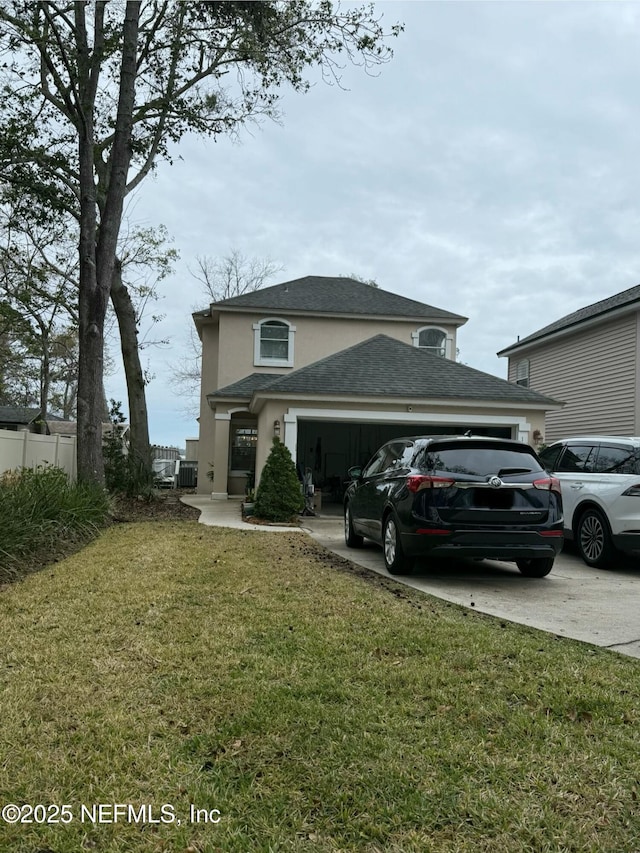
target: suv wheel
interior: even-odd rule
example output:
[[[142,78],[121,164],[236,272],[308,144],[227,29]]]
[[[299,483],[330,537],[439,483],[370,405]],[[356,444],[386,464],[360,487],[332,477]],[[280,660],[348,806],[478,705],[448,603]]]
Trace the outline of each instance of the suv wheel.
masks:
[[[588,509],[582,515],[579,520],[576,533],[576,544],[581,557],[587,565],[598,568],[606,568],[612,559],[614,551],[607,522],[603,515],[596,509]]]
[[[553,566],[554,558],[533,558],[529,559],[522,559],[515,562],[522,575],[526,577],[532,577],[539,578],[544,577],[549,574]]]
[[[393,514],[389,514],[384,522],[383,533],[383,548],[385,565],[389,574],[396,575],[411,575],[413,567],[413,560],[406,557],[403,551],[396,520]]]
[[[349,504],[347,503],[344,509],[344,530],[345,542],[348,547],[355,548],[361,547],[363,543],[363,537],[357,534],[354,529]]]

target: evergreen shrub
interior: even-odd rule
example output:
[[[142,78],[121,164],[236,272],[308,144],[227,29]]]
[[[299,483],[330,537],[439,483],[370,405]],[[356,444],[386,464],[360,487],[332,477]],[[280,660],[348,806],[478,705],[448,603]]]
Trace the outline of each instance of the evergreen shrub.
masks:
[[[255,507],[255,515],[266,520],[280,523],[291,521],[297,513],[301,512],[304,502],[294,463],[288,448],[278,438],[274,436],[273,445],[262,472],[256,496]]]

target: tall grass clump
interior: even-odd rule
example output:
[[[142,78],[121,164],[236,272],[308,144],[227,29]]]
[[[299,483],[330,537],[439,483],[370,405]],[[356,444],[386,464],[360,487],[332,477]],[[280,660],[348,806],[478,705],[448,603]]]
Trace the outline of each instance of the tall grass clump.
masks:
[[[0,582],[10,580],[30,569],[37,568],[57,554],[62,553],[92,537],[105,522],[109,511],[109,499],[107,493],[96,484],[70,483],[64,470],[51,466],[40,466],[36,470],[26,469],[4,473],[0,479]]]

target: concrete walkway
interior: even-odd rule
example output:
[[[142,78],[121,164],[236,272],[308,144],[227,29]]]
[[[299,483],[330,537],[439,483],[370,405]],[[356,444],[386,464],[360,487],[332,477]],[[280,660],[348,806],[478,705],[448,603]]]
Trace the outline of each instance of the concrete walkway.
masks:
[[[213,500],[207,495],[187,495],[180,498],[182,502],[202,511],[198,522],[208,526],[219,526],[238,529],[266,532],[304,532],[301,527],[294,525],[289,526],[270,524],[253,524],[243,520],[241,509],[241,499]]]
[[[587,567],[577,555],[565,550],[556,560],[551,575],[542,579],[523,578],[513,564],[490,561],[477,562],[461,560],[447,563],[421,563],[411,577],[393,577],[394,580],[433,596],[507,620],[640,658],[640,565],[621,565],[607,572]],[[240,500],[213,501],[207,496],[185,496],[183,502],[202,510],[199,522],[203,524],[269,532],[306,532],[328,550],[358,565],[388,577],[380,547],[367,541],[361,549],[348,549],[344,542],[342,513],[340,505],[329,505],[314,517],[302,518],[300,527],[267,526],[247,523],[241,520]]]

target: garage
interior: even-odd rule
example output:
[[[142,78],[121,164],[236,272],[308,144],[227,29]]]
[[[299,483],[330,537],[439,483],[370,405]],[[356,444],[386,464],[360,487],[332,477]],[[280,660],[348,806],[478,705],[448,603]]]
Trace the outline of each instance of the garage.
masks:
[[[333,412],[332,422],[320,419],[298,418],[296,457],[299,472],[310,468],[316,488],[322,490],[324,499],[340,500],[349,467],[356,465],[364,465],[381,445],[396,437],[424,434],[458,434],[470,428],[475,435],[509,438],[515,437],[513,427],[506,425],[476,425],[471,427],[453,423],[430,423],[423,419],[406,422],[391,422],[387,419],[375,421],[339,421],[339,412]]]

